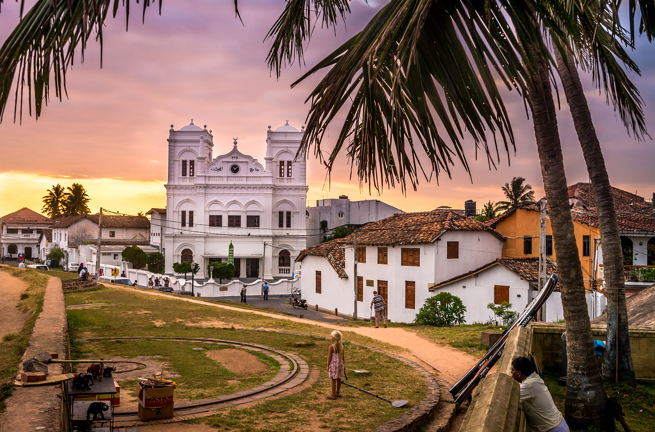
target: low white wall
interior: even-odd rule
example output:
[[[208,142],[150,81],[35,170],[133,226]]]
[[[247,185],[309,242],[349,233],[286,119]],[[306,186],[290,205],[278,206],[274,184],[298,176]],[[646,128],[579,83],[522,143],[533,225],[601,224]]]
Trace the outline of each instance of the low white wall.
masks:
[[[546,322],[556,322],[563,319],[563,308],[561,300],[561,292],[553,292],[546,303]],[[586,299],[587,307],[590,319],[593,319],[601,315],[605,309],[607,304],[607,299],[602,293],[596,292],[591,293],[586,293]]]

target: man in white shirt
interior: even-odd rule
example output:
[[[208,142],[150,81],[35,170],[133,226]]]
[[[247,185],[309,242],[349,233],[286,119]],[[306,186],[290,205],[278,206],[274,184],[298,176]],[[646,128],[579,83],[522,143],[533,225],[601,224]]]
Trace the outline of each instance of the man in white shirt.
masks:
[[[22,261],[21,261],[18,266],[20,268],[26,268],[26,266],[24,262]]]
[[[520,383],[520,405],[526,417],[527,429],[528,432],[569,432],[568,425],[560,412],[555,405],[548,389],[535,370],[531,360],[525,357],[517,357],[512,362],[512,369],[511,374],[514,379]]]

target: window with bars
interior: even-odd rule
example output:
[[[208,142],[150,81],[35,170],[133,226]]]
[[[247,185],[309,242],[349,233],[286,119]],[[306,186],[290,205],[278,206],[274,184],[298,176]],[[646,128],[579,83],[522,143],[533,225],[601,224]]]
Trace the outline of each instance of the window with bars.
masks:
[[[247,217],[247,227],[259,227],[260,225],[260,216],[250,215],[248,216]]]
[[[181,175],[184,177],[188,176],[187,175],[187,162],[186,160],[182,160],[182,171]]]
[[[366,246],[358,246],[357,249],[357,262],[360,263],[366,263]]]
[[[316,271],[316,279],[315,283],[316,293],[320,294],[322,292],[321,279],[321,271]]]
[[[459,242],[457,241],[450,241],[452,242],[447,242],[447,259],[459,259]]]
[[[292,212],[288,211],[286,213],[286,226],[287,228],[291,228],[291,213]]]
[[[193,227],[194,225],[194,211],[189,211],[189,227]]]
[[[192,177],[194,176],[195,166],[195,162],[194,160],[190,160],[189,163],[189,176]]]
[[[551,256],[553,253],[553,242],[552,235],[547,235],[546,238],[546,255]]]
[[[209,226],[212,227],[222,227],[222,215],[210,215],[209,218]]]
[[[583,253],[583,257],[590,257],[591,253],[591,240],[589,235],[583,235],[583,244],[582,249]]]
[[[384,265],[388,264],[388,248],[386,247],[378,247],[378,264],[384,264]]]
[[[228,227],[241,227],[241,216],[239,215],[229,215],[228,218]]]
[[[284,177],[285,171],[285,161],[280,161],[279,170],[279,177]]]
[[[420,248],[401,248],[401,266],[420,266]]]
[[[531,255],[532,253],[532,237],[524,237],[524,254],[527,255]]]
[[[186,211],[181,211],[181,227],[186,227]]]
[[[291,259],[290,252],[287,250],[283,250],[279,252],[278,259],[278,266],[281,267],[290,267],[291,265]]]
[[[357,301],[363,302],[363,277],[359,276],[358,275],[357,282]]]
[[[279,228],[283,228],[284,226],[284,212],[280,211],[279,213],[278,211],[279,223]]]
[[[292,177],[292,161],[287,161],[287,177]]]
[[[415,282],[413,281],[406,281],[405,284],[405,308],[410,309],[415,309]]]

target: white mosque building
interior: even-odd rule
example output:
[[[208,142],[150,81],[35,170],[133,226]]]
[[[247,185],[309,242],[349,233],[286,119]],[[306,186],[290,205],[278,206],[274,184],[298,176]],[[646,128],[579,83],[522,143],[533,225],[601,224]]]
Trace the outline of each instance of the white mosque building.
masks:
[[[295,259],[306,246],[306,199],[308,188],[306,180],[306,159],[303,153],[295,158],[304,132],[286,124],[274,130],[269,126],[266,136],[266,154],[263,165],[256,159],[239,151],[237,140],[216,149],[219,156],[214,157],[213,133],[196,125],[192,122],[176,131],[172,124],[168,140],[168,163],[167,204],[165,212],[152,212],[151,225],[161,225],[161,246],[165,257],[167,274],[173,272],[173,262],[189,261],[200,264],[199,278],[206,277],[208,263],[228,261],[231,244],[238,277],[267,278],[291,276]]]

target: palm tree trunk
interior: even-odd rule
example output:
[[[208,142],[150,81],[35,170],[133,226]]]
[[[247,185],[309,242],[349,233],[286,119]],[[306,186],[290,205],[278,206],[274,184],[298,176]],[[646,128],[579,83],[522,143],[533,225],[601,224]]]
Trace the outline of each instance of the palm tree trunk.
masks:
[[[556,54],[558,69],[575,127],[583,152],[592,186],[597,209],[606,284],[607,304],[607,342],[604,358],[603,373],[604,379],[613,381],[617,379],[632,386],[636,386],[635,375],[631,356],[623,273],[623,255],[614,203],[608,174],[605,166],[604,159],[578,73],[572,58],[568,55],[568,65],[557,51]],[[617,354],[619,356],[618,369],[618,379],[616,375]]]
[[[555,108],[548,73],[548,67],[542,60],[530,79],[528,98],[532,112],[535,134],[557,259],[558,272],[562,289],[561,296],[567,336],[568,375],[565,408],[565,417],[568,424],[574,428],[579,426],[594,425],[606,428],[606,408],[607,398],[595,357],[590,322],[587,310],[583,278],[569,205],[567,183],[565,174]],[[533,48],[533,54],[537,59],[542,55]]]

